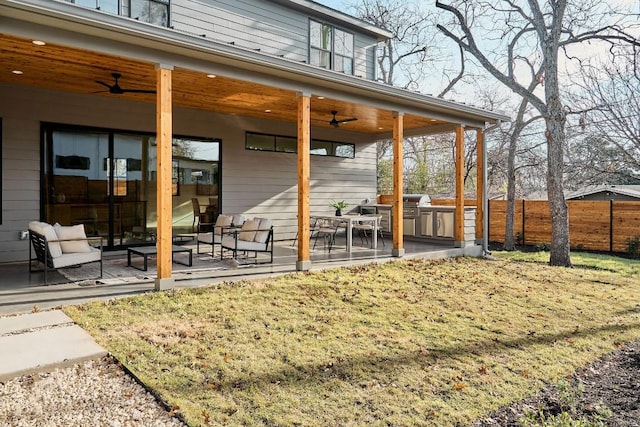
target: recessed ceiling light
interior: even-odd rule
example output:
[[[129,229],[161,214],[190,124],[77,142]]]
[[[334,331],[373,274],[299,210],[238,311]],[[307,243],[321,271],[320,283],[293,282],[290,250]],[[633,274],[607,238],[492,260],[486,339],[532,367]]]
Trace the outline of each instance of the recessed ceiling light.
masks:
[[[430,119],[431,122],[435,122],[438,120],[434,119]]]
[[[43,41],[39,40],[34,40],[32,42],[34,45],[43,46],[47,44]]]
[[[270,109],[266,109],[264,110],[266,113],[270,113],[272,111]]]
[[[23,71],[19,70],[13,70],[12,73],[18,75],[22,75],[23,73]]]
[[[322,100],[326,98],[323,96],[318,96],[317,99]]]
[[[215,78],[218,77],[214,74],[207,74],[207,77],[210,78]]]
[[[378,127],[378,130],[382,130],[385,128],[382,127]]]

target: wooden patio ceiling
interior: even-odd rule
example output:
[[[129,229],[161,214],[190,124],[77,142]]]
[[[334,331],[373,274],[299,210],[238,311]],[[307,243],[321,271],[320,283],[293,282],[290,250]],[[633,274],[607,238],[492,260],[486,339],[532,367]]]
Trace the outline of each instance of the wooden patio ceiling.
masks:
[[[156,85],[155,64],[127,58],[53,44],[37,45],[30,40],[0,33],[0,82],[96,96],[116,97],[128,100],[155,103],[155,95],[138,93],[110,94],[96,79],[112,85],[113,81],[112,73],[122,73],[119,83],[122,88],[154,90]],[[236,79],[231,76],[218,75],[214,79],[201,72],[176,67],[172,77],[172,94],[174,107],[192,108],[220,113],[291,122],[297,122],[297,105],[296,94],[292,91]],[[342,130],[371,134],[383,134],[391,132],[393,124],[391,112],[364,105],[327,98],[321,99],[319,94],[312,94],[311,111],[312,126],[330,128],[331,111],[338,111],[338,119],[357,116],[358,120],[341,125]],[[447,122],[406,114],[404,121],[404,130],[421,129],[443,125]]]

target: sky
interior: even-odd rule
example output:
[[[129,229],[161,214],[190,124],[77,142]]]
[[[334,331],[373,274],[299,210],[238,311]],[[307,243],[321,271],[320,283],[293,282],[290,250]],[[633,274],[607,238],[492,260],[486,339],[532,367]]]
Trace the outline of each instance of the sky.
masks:
[[[341,7],[343,3],[342,0],[314,0],[315,2],[335,9],[340,10]]]

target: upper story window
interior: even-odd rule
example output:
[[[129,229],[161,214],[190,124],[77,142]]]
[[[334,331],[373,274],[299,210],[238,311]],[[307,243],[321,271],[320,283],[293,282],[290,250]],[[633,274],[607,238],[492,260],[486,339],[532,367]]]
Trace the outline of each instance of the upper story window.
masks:
[[[342,72],[348,74],[353,74],[354,54],[354,36],[350,33],[321,22],[310,20],[310,35],[309,64]]]
[[[162,26],[169,26],[169,0],[120,0],[123,4],[123,15],[146,22]],[[128,11],[125,11],[127,2],[129,7]]]
[[[133,18],[140,21],[162,26],[169,26],[169,8],[170,0],[66,0],[79,5],[100,10],[105,12]]]

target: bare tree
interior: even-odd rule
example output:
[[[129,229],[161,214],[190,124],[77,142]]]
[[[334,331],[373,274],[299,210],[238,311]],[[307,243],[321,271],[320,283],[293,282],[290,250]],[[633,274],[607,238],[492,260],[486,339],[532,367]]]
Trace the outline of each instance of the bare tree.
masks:
[[[356,16],[363,20],[386,30],[393,34],[393,38],[385,41],[379,46],[376,59],[379,73],[378,80],[386,84],[415,90],[423,86],[428,67],[445,56],[435,38],[440,34],[433,28],[433,16],[417,2],[398,0],[362,0],[353,6]],[[405,192],[426,192],[428,188],[433,188],[431,182],[437,180],[436,175],[441,177],[441,171],[431,163],[434,159],[426,155],[433,152],[434,143],[432,138],[405,138],[404,162]],[[388,191],[389,178],[386,174],[393,172],[387,167],[386,160],[390,154],[392,140],[384,140],[377,143],[378,175],[378,191]],[[437,94],[441,97],[451,90],[464,77],[464,52],[460,49],[459,71],[448,70],[446,87]]]
[[[572,127],[577,140],[575,144],[580,150],[574,150],[574,159],[590,166],[579,177],[573,177],[587,183],[601,183],[622,184],[640,182],[640,76],[638,72],[638,53],[625,56],[618,56],[613,62],[582,67],[581,80],[575,83],[583,90],[572,95],[573,101],[584,111],[580,116],[577,123]]]
[[[570,55],[572,45],[596,41],[608,43],[613,51],[617,44],[638,45],[638,41],[625,31],[623,16],[615,22],[616,12],[604,2],[593,0],[530,0],[518,2],[514,0],[457,0],[448,4],[437,0],[436,7],[451,14],[451,21],[438,25],[439,30],[472,56],[495,78],[537,109],[545,121],[545,134],[547,149],[547,187],[552,224],[550,265],[571,266],[568,214],[563,188],[566,111],[560,92],[559,53]],[[518,78],[523,63],[529,69],[540,69],[536,78],[544,89],[542,94],[522,84]]]
[[[356,14],[359,18],[393,34],[393,38],[385,41],[379,45],[376,59],[378,64],[379,80],[386,84],[400,86],[407,88],[415,86],[418,79],[422,77],[424,67],[435,49],[432,37],[427,30],[430,20],[430,16],[420,9],[417,4],[398,0],[362,0],[355,8]],[[399,80],[403,80],[401,84],[397,84]]]

